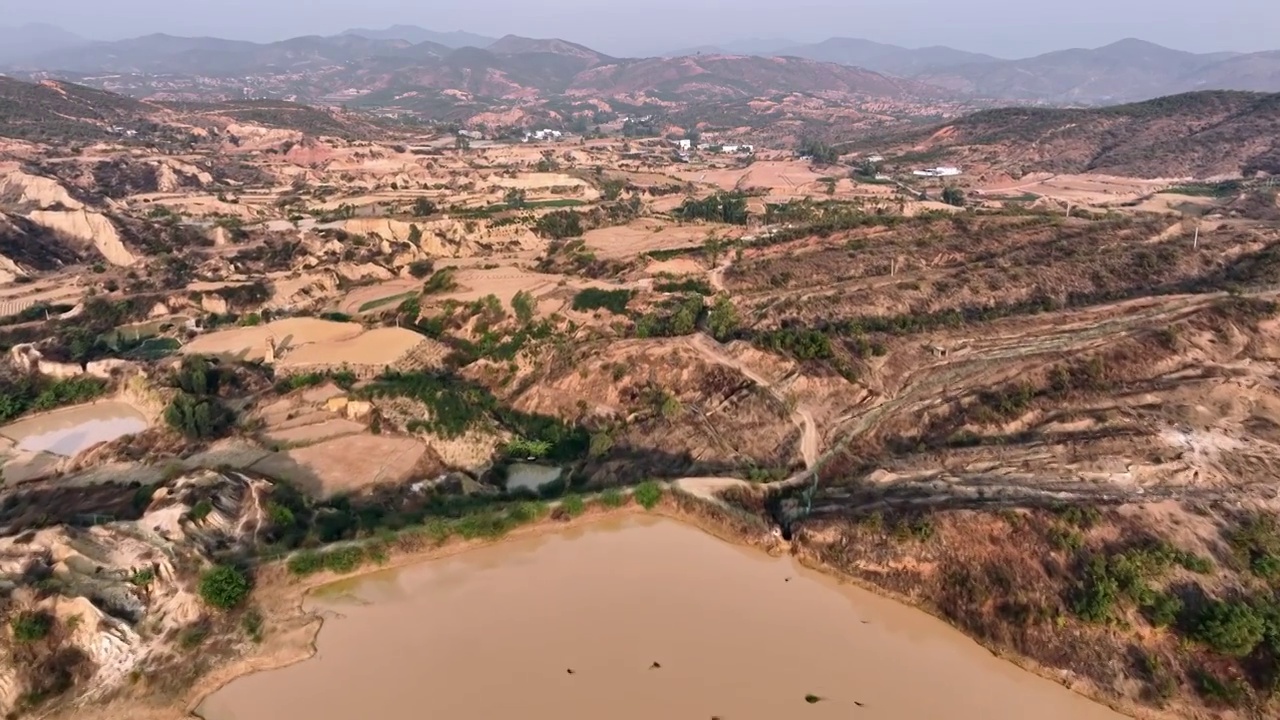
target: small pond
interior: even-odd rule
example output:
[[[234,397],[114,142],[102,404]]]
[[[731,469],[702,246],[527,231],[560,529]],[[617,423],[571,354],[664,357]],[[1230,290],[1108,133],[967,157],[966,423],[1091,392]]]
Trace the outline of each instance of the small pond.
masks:
[[[543,486],[560,479],[563,472],[562,468],[528,463],[514,463],[507,467],[507,482],[506,487],[509,491],[522,488],[536,491]]]
[[[93,445],[145,430],[149,426],[146,419],[135,407],[114,400],[65,408],[20,420],[0,428],[0,435],[13,439],[19,451],[36,453],[45,452],[62,456],[71,457]]]

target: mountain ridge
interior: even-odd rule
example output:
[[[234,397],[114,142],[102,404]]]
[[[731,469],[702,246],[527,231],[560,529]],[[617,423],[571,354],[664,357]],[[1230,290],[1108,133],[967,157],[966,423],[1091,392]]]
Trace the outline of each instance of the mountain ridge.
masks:
[[[861,144],[864,148],[893,157],[928,158],[927,162],[956,164],[970,169],[985,168],[1017,177],[1032,172],[1091,173],[1148,178],[1192,177],[1203,178],[1280,174],[1280,94],[1214,90],[1186,93],[1109,107],[1068,109],[1013,107],[980,111],[947,123]]]

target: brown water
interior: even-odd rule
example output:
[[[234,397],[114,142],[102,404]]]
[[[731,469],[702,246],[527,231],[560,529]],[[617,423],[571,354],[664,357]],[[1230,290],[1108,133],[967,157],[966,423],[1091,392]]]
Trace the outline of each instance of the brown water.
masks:
[[[795,562],[726,544],[671,520],[633,519],[496,546],[335,586],[313,603],[329,613],[313,659],[288,668],[240,678],[207,700],[199,710],[207,720],[410,720],[588,720],[862,718],[888,720],[1117,720],[1122,716],[996,658],[943,623],[924,614],[799,568]],[[822,703],[806,704],[806,693],[823,697]]]

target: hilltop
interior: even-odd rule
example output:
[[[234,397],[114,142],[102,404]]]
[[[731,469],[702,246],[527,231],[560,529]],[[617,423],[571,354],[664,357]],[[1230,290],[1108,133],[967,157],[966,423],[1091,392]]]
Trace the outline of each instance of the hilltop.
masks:
[[[860,145],[903,156],[918,162],[959,164],[976,171],[988,170],[1019,176],[1029,172],[1094,173],[1152,178],[1235,176],[1260,173],[1280,174],[1280,94],[1216,91],[1204,91],[1099,109],[1010,108],[978,112],[930,129]]]

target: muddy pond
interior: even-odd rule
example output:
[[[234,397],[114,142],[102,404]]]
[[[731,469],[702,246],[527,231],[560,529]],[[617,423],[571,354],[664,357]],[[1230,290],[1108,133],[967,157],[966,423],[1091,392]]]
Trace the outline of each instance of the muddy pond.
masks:
[[[524,489],[537,491],[542,487],[559,479],[563,472],[561,468],[530,463],[513,463],[508,467],[506,486],[508,490]]]
[[[18,421],[0,428],[0,434],[15,441],[17,450],[34,453],[46,452],[56,455],[70,457],[93,445],[145,430],[148,425],[146,418],[136,409],[124,402],[106,401],[61,409]]]
[[[327,587],[307,602],[326,616],[314,658],[290,667],[240,678],[207,699],[198,711],[207,720],[273,720],[290,716],[315,720],[491,720],[495,718],[649,720],[656,718],[746,720],[874,718],[878,720],[1118,720],[1124,716],[996,658],[938,619],[803,569],[788,557],[776,558],[728,544],[672,520],[631,518],[511,542]]]

